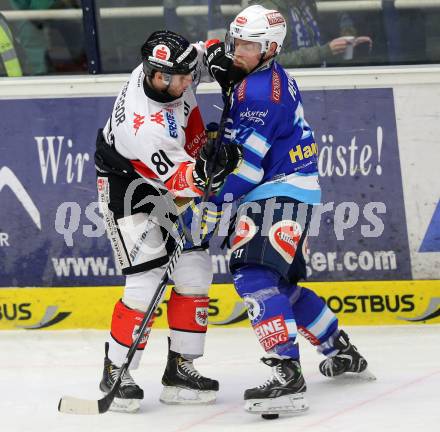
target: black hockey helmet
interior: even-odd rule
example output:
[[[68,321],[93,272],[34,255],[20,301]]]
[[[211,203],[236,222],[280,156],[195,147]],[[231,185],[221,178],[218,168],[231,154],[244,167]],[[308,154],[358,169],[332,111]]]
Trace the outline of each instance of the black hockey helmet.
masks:
[[[165,30],[162,30],[152,33],[143,45],[141,51],[144,71],[147,76],[151,76],[154,71],[159,71],[170,75],[181,74],[183,75],[191,73],[195,68],[197,64],[197,50],[183,37],[171,31]]]

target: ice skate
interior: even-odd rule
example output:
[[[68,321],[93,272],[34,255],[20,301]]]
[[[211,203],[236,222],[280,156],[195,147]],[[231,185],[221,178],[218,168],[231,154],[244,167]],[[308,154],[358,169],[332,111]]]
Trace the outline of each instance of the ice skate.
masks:
[[[253,388],[246,390],[244,394],[245,404],[245,410],[251,413],[260,414],[265,418],[277,418],[269,415],[282,414],[298,414],[308,410],[308,404],[305,398],[306,386],[301,370],[299,361],[291,359],[284,359],[277,357],[271,357],[269,358],[262,358],[261,361],[272,368],[272,377],[259,387]]]
[[[109,410],[120,412],[132,413],[138,411],[140,407],[140,401],[144,396],[143,390],[136,384],[128,371],[123,374],[121,385]],[[114,365],[108,357],[109,344],[105,343],[105,353],[103,377],[100,383],[100,390],[105,394],[110,391],[120,372],[120,368]]]
[[[169,347],[167,365],[162,379],[163,389],[160,397],[160,401],[167,404],[209,404],[215,402],[216,398],[216,393],[219,389],[219,385],[218,381],[203,376],[194,368],[193,361],[186,359],[181,355],[173,351]]]
[[[322,374],[327,377],[336,377],[348,372],[356,374],[360,378],[368,380],[375,380],[376,378],[367,368],[368,364],[365,358],[360,354],[355,346],[350,343],[348,335],[341,329],[338,336],[334,339],[333,347],[339,351],[333,356],[327,358],[319,364],[319,369]]]

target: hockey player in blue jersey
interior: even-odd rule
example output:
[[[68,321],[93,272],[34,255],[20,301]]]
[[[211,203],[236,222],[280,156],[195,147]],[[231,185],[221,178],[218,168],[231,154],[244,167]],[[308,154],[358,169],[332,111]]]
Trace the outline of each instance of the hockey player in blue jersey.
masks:
[[[314,204],[320,204],[321,198],[317,167],[318,151],[311,128],[305,120],[301,96],[296,83],[274,59],[281,49],[286,32],[286,22],[279,12],[252,5],[244,10],[232,21],[226,40],[226,57],[221,43],[208,49],[207,58],[209,69],[221,86],[225,87],[232,81],[236,82],[224,140],[242,145],[244,149],[244,160],[239,170],[228,178],[220,194],[214,200],[218,204],[222,203],[226,194],[231,194],[239,203],[231,250],[230,268],[236,290],[248,307],[248,314],[256,335],[267,354],[261,361],[272,368],[273,376],[262,385],[245,391],[246,410],[253,413],[266,414],[300,412],[309,408],[305,398],[306,385],[302,374],[297,339],[298,333],[307,338],[327,358],[318,366],[322,374],[331,377],[347,372],[366,373],[367,362],[350,342],[346,333],[339,329],[337,317],[312,290],[297,285],[298,281],[307,276],[304,255],[307,243],[306,237]]]

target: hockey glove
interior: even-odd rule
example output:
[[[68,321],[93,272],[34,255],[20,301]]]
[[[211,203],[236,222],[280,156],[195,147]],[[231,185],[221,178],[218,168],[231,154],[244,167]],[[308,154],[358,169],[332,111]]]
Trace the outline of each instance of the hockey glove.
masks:
[[[221,42],[210,44],[211,40],[206,43],[207,50],[205,60],[210,76],[216,80],[223,90],[226,90],[231,84],[235,84],[241,81],[246,75],[246,73],[233,65],[232,58],[226,55],[225,50],[225,44]]]
[[[215,193],[219,191],[223,185],[228,175],[237,169],[240,165],[243,159],[243,146],[234,143],[221,145],[216,161],[212,161],[215,153],[215,142],[210,140],[209,140],[201,150],[199,157],[196,161],[193,173],[194,183],[199,189],[203,191],[207,184],[209,169],[213,162],[214,166],[212,170],[212,192]]]
[[[206,125],[206,133],[208,140],[215,141],[217,138],[218,133],[219,129],[219,124],[215,122],[211,122]]]

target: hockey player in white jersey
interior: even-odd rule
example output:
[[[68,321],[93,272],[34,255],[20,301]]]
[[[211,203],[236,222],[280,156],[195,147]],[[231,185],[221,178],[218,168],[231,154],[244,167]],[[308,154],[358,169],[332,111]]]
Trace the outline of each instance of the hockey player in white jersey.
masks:
[[[116,260],[126,278],[123,298],[116,303],[112,317],[110,337],[105,346],[104,372],[100,387],[104,393],[109,391],[118,375],[119,369],[136,334],[139,325],[157,287],[175,243],[167,224],[173,226],[177,220],[173,211],[157,211],[164,199],[158,191],[167,188],[180,204],[202,195],[206,181],[208,160],[213,151],[213,144],[207,141],[204,126],[193,91],[195,84],[206,76],[203,64],[203,44],[193,45],[179,35],[169,31],[159,31],[152,34],[141,48],[142,63],[135,69],[117,97],[112,113],[103,130],[99,130],[95,156],[99,202]],[[212,280],[211,260],[204,246],[187,248],[178,260],[172,275],[175,285],[167,306],[168,321],[170,329],[168,360],[162,380],[164,387],[159,400],[166,403],[209,403],[214,401],[219,385],[217,381],[203,376],[194,368],[193,360],[203,355],[208,313],[208,290]],[[135,412],[139,407],[144,392],[127,372],[111,409],[120,411]],[[229,173],[234,170],[241,160],[240,146],[222,147],[213,174],[213,192],[219,189]],[[152,326],[151,321],[129,369],[135,369],[138,365]]]

